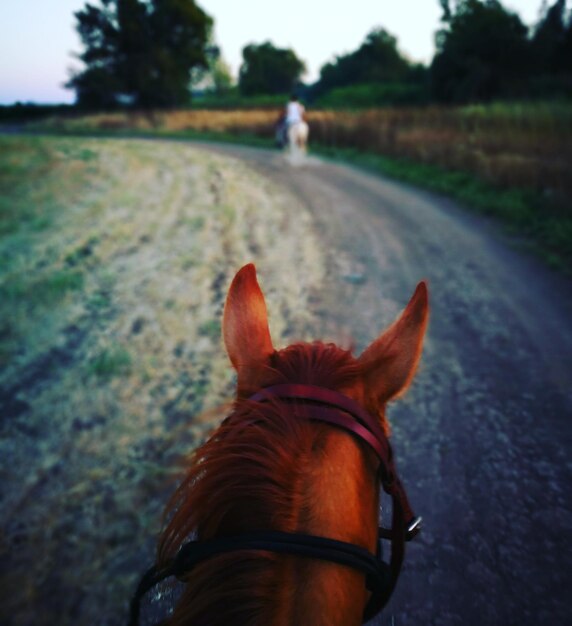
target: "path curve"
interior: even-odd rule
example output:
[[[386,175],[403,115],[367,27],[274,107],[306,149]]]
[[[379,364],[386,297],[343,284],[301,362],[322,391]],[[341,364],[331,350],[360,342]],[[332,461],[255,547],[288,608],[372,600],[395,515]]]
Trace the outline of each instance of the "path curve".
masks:
[[[325,333],[352,336],[359,351],[402,309],[420,278],[429,280],[432,314],[422,367],[409,395],[390,410],[396,451],[413,506],[426,522],[420,541],[410,547],[398,589],[384,614],[375,623],[381,625],[501,625],[565,624],[570,617],[569,591],[572,587],[572,463],[570,459],[572,400],[572,290],[570,282],[510,246],[495,224],[465,211],[450,200],[344,166],[310,157],[294,165],[280,153],[242,147],[199,144],[206,149],[237,157],[276,183],[291,189],[312,212],[315,230],[328,254],[329,271],[321,311]]]

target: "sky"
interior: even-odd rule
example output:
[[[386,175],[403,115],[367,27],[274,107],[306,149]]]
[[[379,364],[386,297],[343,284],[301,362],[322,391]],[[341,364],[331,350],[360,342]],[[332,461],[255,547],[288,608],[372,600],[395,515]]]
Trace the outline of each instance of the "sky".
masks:
[[[236,77],[241,63],[241,51],[245,45],[269,40],[279,48],[291,47],[306,64],[308,72],[304,78],[308,83],[317,80],[321,66],[339,55],[355,50],[373,28],[382,26],[397,38],[400,50],[411,60],[429,62],[434,54],[434,33],[438,29],[441,13],[439,0],[281,0],[198,0],[198,5],[215,19],[215,39],[222,50],[222,54]],[[81,50],[73,13],[85,6],[85,0],[0,0],[0,104],[10,104],[15,102],[58,103],[72,103],[74,98],[73,92],[63,88],[72,67],[80,68],[81,64],[71,55]],[[527,25],[534,24],[537,20],[542,0],[504,0],[503,5],[517,13]]]

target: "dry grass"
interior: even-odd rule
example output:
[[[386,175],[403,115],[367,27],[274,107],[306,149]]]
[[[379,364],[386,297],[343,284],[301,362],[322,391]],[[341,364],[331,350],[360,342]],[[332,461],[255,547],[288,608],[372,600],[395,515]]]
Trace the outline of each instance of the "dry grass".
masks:
[[[572,169],[572,109],[536,110],[532,107],[520,113],[516,107],[513,114],[501,108],[497,113],[494,109],[429,109],[375,110],[356,113],[317,113],[310,116],[312,139],[329,146],[349,147],[393,157],[403,157],[416,162],[437,165],[443,168],[471,172],[487,182],[507,187],[526,187],[537,190],[547,190],[572,196],[572,182],[567,174]]]
[[[44,129],[72,132],[77,131],[153,131],[172,132],[189,131],[231,133],[241,134],[246,132],[264,137],[273,137],[274,133],[273,127],[278,118],[279,112],[270,110],[241,110],[231,111],[185,110],[185,111],[134,113],[117,113],[99,114],[73,118],[54,118],[36,125]]]
[[[220,343],[220,318],[225,291],[235,270],[248,260],[258,262],[270,309],[272,330],[278,344],[317,335],[315,309],[325,266],[306,210],[285,190],[277,188],[237,161],[171,143],[92,139],[0,138],[0,362],[0,479],[2,483],[2,507],[0,517],[0,602],[3,624],[119,624],[125,621],[126,604],[136,578],[151,559],[162,508],[178,476],[177,460],[199,442],[224,411],[209,411],[229,399],[235,382]],[[283,271],[285,257],[290,260],[288,274]]]
[[[392,109],[357,111],[310,111],[308,117],[311,130],[311,141],[329,147],[348,148],[435,165],[450,169],[474,173],[481,179],[497,185],[522,187],[572,198],[572,120],[572,107],[564,104],[531,104],[527,105],[494,105],[486,107],[402,109]],[[107,114],[67,120],[55,119],[47,124],[48,128],[64,130],[129,130],[171,132],[195,131],[253,135],[272,139],[279,110],[257,110],[216,111],[192,110],[150,114]]]

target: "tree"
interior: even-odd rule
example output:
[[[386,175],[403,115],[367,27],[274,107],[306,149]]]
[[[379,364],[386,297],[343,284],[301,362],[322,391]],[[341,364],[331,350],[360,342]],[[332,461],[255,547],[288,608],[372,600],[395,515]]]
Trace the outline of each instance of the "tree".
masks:
[[[452,14],[450,6],[450,0],[438,0],[441,5],[443,11],[443,15],[441,19],[441,21],[445,22],[449,22],[452,16]]]
[[[532,95],[541,97],[564,96],[570,97],[572,93],[572,14],[567,15],[566,6],[566,0],[556,0],[552,6],[543,5],[543,11],[540,19],[533,32],[531,42],[532,61],[531,66],[531,78],[529,82]]]
[[[212,69],[213,89],[215,93],[220,94],[226,93],[233,87],[233,79],[230,67],[222,57],[218,57],[213,65]]]
[[[208,66],[208,44],[213,21],[193,0],[100,0],[99,6],[88,4],[76,13],[77,29],[85,49],[79,56],[86,68],[72,76],[67,86],[75,90],[78,104],[93,107],[109,107],[124,101],[143,107],[185,105],[190,99],[189,81],[192,68]]]
[[[539,71],[547,73],[572,70],[572,56],[567,46],[572,30],[572,15],[566,25],[566,0],[558,0],[549,8],[545,7],[544,14],[535,28],[532,40],[533,57],[535,65]]]
[[[301,77],[306,70],[304,62],[298,58],[293,50],[276,48],[271,42],[266,42],[259,45],[251,44],[245,47],[242,52],[243,56],[243,62],[239,71],[239,90],[243,96],[269,94],[283,94],[291,92],[299,82]]]
[[[444,10],[443,22],[447,25],[435,35],[437,51],[431,66],[431,77],[435,96],[441,101],[450,102],[485,101],[492,98],[517,92],[522,86],[530,60],[526,27],[517,15],[506,10],[498,0],[458,0],[452,11],[447,0],[440,0]]]
[[[351,53],[337,57],[335,61],[325,64],[320,71],[320,78],[316,88],[319,94],[333,89],[358,84],[388,82],[403,82],[417,77],[422,69],[418,66],[413,67],[400,53],[397,46],[397,39],[383,28],[378,28],[371,31],[366,37],[359,49]]]
[[[193,90],[212,93],[210,94],[223,95],[228,94],[234,85],[234,81],[230,67],[223,57],[219,47],[213,44],[210,48],[212,52],[209,56],[207,69],[201,68],[197,68],[192,71],[191,78],[191,83]]]

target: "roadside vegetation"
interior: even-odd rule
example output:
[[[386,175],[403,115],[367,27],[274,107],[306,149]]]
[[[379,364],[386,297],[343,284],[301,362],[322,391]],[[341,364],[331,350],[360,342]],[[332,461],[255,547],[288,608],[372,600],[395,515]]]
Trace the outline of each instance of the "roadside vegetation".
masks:
[[[452,196],[478,211],[497,218],[553,266],[567,271],[572,265],[572,153],[572,104],[565,102],[539,102],[535,103],[502,103],[456,107],[391,108],[358,110],[308,111],[311,150],[360,165],[399,179]],[[135,135],[142,134],[240,142],[266,147],[272,147],[279,109],[189,110],[148,113],[113,113],[73,118],[55,117],[31,127],[46,132],[81,134]]]

